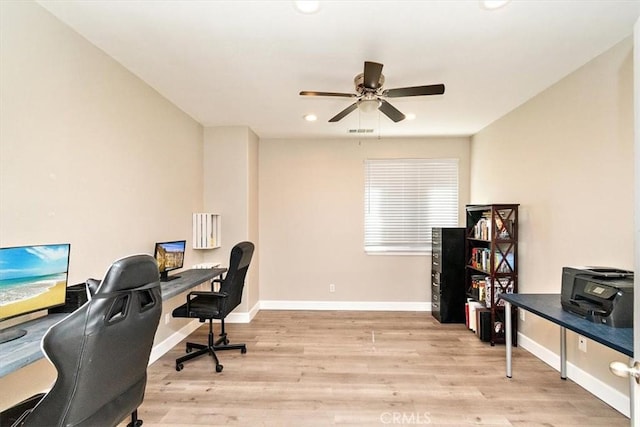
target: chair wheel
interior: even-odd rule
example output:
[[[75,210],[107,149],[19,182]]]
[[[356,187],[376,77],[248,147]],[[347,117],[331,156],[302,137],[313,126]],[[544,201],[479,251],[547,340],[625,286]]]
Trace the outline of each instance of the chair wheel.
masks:
[[[187,353],[191,353],[192,352],[192,348],[188,345],[187,344],[185,352]]]
[[[245,348],[241,348],[241,354],[245,354],[247,351],[247,349]]]
[[[230,341],[227,339],[224,340],[224,345],[229,345]]]
[[[219,364],[217,364],[215,368],[218,373],[222,371],[223,369],[223,365]]]
[[[178,371],[178,372],[182,370],[184,367],[184,366],[181,362],[180,364],[176,364],[176,371]]]

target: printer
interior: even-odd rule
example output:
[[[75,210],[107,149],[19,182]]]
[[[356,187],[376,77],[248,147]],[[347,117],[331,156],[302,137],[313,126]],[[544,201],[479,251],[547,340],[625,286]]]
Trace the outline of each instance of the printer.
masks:
[[[633,287],[633,271],[607,267],[564,267],[562,273],[561,304],[564,310],[582,317],[592,322],[598,323],[617,328],[633,328],[633,304],[634,300]]]

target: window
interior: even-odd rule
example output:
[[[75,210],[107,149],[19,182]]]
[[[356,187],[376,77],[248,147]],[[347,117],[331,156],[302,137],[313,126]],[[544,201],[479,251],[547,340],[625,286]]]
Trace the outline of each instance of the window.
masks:
[[[365,161],[365,251],[369,253],[384,252],[424,253],[431,250],[431,227],[458,227],[458,159],[378,159]]]

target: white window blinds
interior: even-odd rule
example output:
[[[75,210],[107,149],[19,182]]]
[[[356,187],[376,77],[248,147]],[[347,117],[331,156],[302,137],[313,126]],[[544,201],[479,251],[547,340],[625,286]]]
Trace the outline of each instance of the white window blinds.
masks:
[[[365,161],[365,251],[370,252],[425,252],[431,250],[431,227],[458,227],[458,159],[377,159]]]

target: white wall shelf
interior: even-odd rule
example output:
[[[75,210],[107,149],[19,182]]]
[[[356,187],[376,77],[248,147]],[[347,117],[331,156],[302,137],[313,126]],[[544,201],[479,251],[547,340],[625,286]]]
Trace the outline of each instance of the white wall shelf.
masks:
[[[211,213],[193,213],[193,249],[213,249],[221,247],[221,217],[219,214]]]

